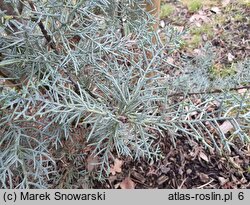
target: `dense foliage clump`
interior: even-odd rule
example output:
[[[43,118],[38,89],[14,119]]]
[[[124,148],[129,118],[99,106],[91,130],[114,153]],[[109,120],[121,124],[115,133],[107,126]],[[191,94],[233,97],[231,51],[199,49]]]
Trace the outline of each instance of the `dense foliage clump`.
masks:
[[[114,0],[54,1],[23,1],[24,6],[21,11],[17,6],[17,1],[12,0],[9,5],[14,10],[11,15],[4,10],[0,12],[1,21],[0,28],[0,69],[1,73],[0,114],[0,145],[1,149],[0,160],[0,183],[2,188],[55,188],[73,188],[72,181],[89,181],[94,178],[102,179],[110,173],[110,161],[115,157],[130,157],[136,159],[144,158],[153,161],[163,156],[157,141],[162,138],[171,138],[173,144],[179,136],[186,136],[202,142],[205,148],[218,151],[219,153],[230,152],[231,145],[238,140],[242,143],[249,142],[250,102],[250,95],[247,88],[250,81],[249,60],[236,65],[235,74],[222,79],[214,78],[210,72],[213,59],[213,50],[208,45],[201,56],[191,60],[184,59],[180,67],[171,63],[168,57],[172,55],[181,43],[181,33],[169,26],[164,29],[162,38],[149,28],[155,20],[143,9],[143,1],[137,0],[118,1]],[[96,165],[94,169],[87,164],[92,160]]]

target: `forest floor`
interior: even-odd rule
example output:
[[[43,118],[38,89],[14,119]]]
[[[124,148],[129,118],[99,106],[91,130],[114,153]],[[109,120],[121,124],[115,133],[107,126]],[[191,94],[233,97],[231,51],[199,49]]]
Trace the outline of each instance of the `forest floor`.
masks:
[[[234,146],[230,155],[225,156],[221,156],[208,150],[204,150],[203,146],[195,141],[189,140],[183,137],[178,139],[176,149],[168,138],[160,139],[158,142],[163,152],[163,158],[153,163],[146,161],[135,161],[128,159],[116,159],[113,166],[111,164],[111,173],[108,179],[103,183],[95,181],[92,188],[142,188],[140,189],[158,188],[250,188],[250,145],[245,146],[239,143]],[[222,0],[218,1],[214,0],[206,0],[202,1],[192,0],[164,0],[162,3],[162,9],[160,27],[162,28],[169,24],[175,27],[180,31],[189,30],[184,36],[182,45],[175,56],[185,55],[191,58],[199,54],[205,45],[209,44],[216,53],[216,57],[214,61],[213,71],[217,76],[230,75],[235,63],[242,61],[249,58],[250,50],[249,44],[250,30],[250,23],[249,18],[250,8],[250,4],[249,0]],[[178,60],[173,56],[172,61]]]

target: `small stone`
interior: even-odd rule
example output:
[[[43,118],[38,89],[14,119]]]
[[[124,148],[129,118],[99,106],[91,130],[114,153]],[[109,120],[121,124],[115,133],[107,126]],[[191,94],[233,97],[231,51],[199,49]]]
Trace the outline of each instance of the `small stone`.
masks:
[[[160,22],[160,27],[163,28],[165,27],[165,22],[166,21],[162,20]]]
[[[228,179],[226,179],[223,177],[218,177],[219,182],[220,180],[220,185],[222,186],[226,184],[228,181]]]

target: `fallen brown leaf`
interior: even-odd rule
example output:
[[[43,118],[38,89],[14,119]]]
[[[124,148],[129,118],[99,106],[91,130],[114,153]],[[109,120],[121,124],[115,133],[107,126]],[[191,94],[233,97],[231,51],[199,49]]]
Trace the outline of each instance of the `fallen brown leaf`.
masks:
[[[197,26],[201,26],[201,24],[202,22],[207,23],[211,21],[206,15],[205,13],[201,12],[198,13],[200,14],[194,14],[190,17],[189,21],[196,24]]]
[[[114,165],[111,165],[110,171],[112,175],[115,175],[117,173],[121,173],[122,169],[121,169],[123,162],[122,160],[116,159],[114,161]]]
[[[209,162],[209,160],[206,154],[202,152],[200,152],[199,155],[200,158],[207,162]]]
[[[97,157],[90,155],[87,159],[87,170],[90,172],[94,170],[96,166],[96,165],[98,162]]]
[[[225,134],[232,130],[234,127],[231,123],[231,122],[227,120],[228,121],[223,122],[222,125],[219,126],[220,130]]]
[[[130,177],[126,177],[120,184],[121,189],[134,189],[135,188],[135,184],[131,179]]]
[[[225,177],[218,177],[218,179],[220,183],[221,186],[223,186],[230,180],[223,178]]]

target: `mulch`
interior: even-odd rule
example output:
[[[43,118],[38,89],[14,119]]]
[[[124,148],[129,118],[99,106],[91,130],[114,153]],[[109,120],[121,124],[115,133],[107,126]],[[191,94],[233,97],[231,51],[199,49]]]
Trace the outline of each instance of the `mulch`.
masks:
[[[207,150],[200,144],[196,142],[189,143],[186,138],[182,137],[176,141],[176,148],[174,148],[170,139],[166,138],[162,140],[161,145],[163,153],[163,158],[153,163],[145,160],[135,161],[131,159],[122,159],[124,162],[121,173],[117,173],[113,176],[111,173],[110,176],[105,182],[101,183],[99,181],[95,181],[93,188],[102,188],[109,189],[120,188],[119,185],[125,178],[130,177],[135,184],[135,189],[175,189],[179,188],[186,189],[196,188],[211,189],[222,189],[250,188],[250,174],[249,170],[250,154],[250,145],[240,147],[240,149],[232,149],[232,153],[229,155],[223,156],[216,153],[212,153]]]

